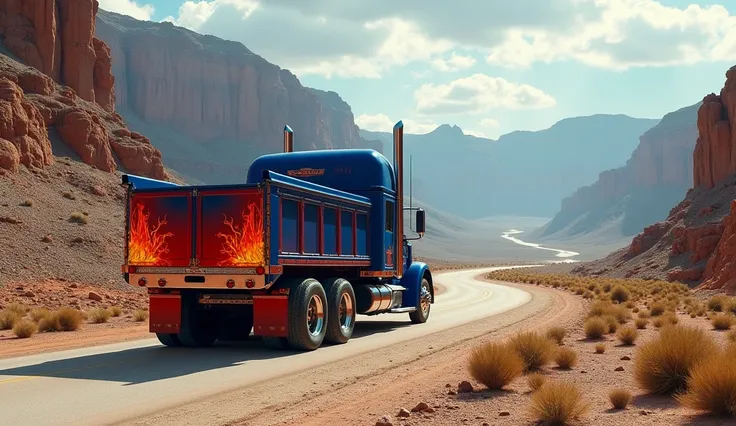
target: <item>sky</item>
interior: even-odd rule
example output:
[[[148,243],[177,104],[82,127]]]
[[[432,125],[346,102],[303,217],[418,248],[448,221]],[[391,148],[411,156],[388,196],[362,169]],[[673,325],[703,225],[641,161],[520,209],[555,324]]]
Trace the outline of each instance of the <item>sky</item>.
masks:
[[[541,130],[564,118],[597,114],[622,114],[645,118],[661,118],[664,114],[697,103],[710,92],[718,93],[724,84],[726,71],[736,63],[736,0],[385,0],[99,0],[101,8],[144,20],[169,21],[192,30],[240,42],[269,61],[296,74],[304,86],[337,92],[352,108],[357,124],[364,129],[390,132],[395,121],[403,120],[406,133],[427,133],[441,124],[459,125],[465,133],[492,138],[517,130]]]

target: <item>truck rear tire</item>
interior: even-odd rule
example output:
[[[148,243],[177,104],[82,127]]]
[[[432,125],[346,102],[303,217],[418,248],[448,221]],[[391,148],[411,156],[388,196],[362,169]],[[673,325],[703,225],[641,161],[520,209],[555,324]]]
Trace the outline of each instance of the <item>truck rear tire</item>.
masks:
[[[202,347],[211,346],[217,339],[218,330],[217,325],[216,318],[211,311],[206,311],[203,309],[197,309],[197,301],[194,295],[186,295],[182,300],[182,322],[180,331],[177,337],[183,346],[192,347]]]
[[[326,320],[329,314],[328,309],[326,293],[320,282],[312,278],[307,278],[291,286],[288,301],[289,316],[288,321],[288,342],[293,348],[301,350],[315,350],[322,344],[326,333]]]
[[[417,308],[417,310],[409,314],[411,322],[417,324],[426,322],[430,315],[431,303],[431,298],[432,300],[430,285],[426,278],[422,278],[422,280],[419,291],[419,302]]]
[[[342,344],[347,342],[353,334],[356,316],[356,300],[354,291],[350,282],[342,278],[331,278],[326,280],[324,284],[327,300],[327,324],[325,337],[325,341],[335,344]]]
[[[177,347],[181,346],[181,342],[178,338],[177,334],[165,333],[156,333],[158,340],[164,345],[170,347]]]

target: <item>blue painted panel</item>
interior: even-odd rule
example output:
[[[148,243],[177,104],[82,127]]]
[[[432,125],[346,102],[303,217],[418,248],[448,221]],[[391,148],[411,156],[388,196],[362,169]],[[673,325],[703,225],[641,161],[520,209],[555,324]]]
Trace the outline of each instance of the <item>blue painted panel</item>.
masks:
[[[353,212],[343,211],[341,213],[341,221],[340,225],[341,231],[341,250],[340,254],[345,255],[353,255]]]
[[[368,216],[363,214],[357,214],[357,234],[357,255],[368,255]]]
[[[304,253],[319,253],[319,234],[318,232],[319,210],[317,206],[309,203],[305,203],[304,208]]]
[[[123,185],[129,185],[133,187],[133,189],[158,189],[167,188],[177,187],[181,186],[171,182],[158,180],[145,177],[127,174],[123,174],[121,177]]]
[[[337,209],[326,207],[324,209],[324,250],[325,254],[330,254],[337,255]]]
[[[390,192],[395,192],[395,176],[393,167],[389,160],[380,152],[369,149],[342,149],[338,150],[318,150],[270,154],[259,157],[250,165],[247,175],[247,183],[259,183],[266,172],[270,171],[340,190],[350,192],[372,188],[382,188]]]
[[[404,273],[399,283],[399,284],[407,289],[403,292],[402,301],[402,307],[417,307],[419,303],[419,291],[421,286],[421,282],[425,272],[428,271],[428,266],[422,262],[413,262],[410,266]],[[432,284],[432,280],[430,278],[430,285]]]
[[[282,214],[281,223],[282,235],[281,244],[282,242],[281,251],[284,252],[296,253],[299,251],[298,244],[299,231],[298,226],[298,203],[292,200],[282,199],[281,202],[282,203],[281,210]]]
[[[277,185],[290,189],[294,189],[303,193],[306,192],[318,195],[328,196],[339,199],[342,202],[357,204],[366,207],[370,207],[370,200],[363,196],[348,192],[317,184],[303,179],[298,179],[267,170],[264,174],[264,179],[268,180]]]

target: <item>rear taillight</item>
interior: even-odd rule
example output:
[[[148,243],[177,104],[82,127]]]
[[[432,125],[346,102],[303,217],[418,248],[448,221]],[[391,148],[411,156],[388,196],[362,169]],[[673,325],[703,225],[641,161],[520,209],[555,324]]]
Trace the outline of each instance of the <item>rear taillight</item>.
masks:
[[[253,288],[255,285],[255,281],[251,279],[247,279],[249,280],[246,280],[245,285],[247,288]]]
[[[137,266],[128,266],[128,272],[129,274],[133,274],[135,273],[137,268],[135,267]]]
[[[141,277],[140,279],[139,277],[138,284],[139,286],[143,287],[147,285],[147,279],[145,277]]]
[[[259,266],[255,268],[257,269],[255,270],[257,275],[264,275],[265,273],[265,268],[263,266]]]
[[[228,279],[226,283],[226,286],[229,288],[233,288],[235,285],[235,280],[231,279]]]
[[[163,287],[165,286],[167,282],[165,278],[160,278],[158,281],[158,285],[161,287]]]

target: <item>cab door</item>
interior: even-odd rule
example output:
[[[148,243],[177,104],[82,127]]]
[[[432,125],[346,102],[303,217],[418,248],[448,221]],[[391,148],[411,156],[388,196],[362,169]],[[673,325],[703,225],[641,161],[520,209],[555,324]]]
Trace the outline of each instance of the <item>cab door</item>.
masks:
[[[397,254],[397,248],[395,247],[396,235],[395,199],[391,197],[385,197],[384,202],[384,269],[395,269]]]

